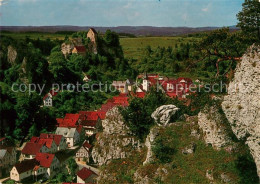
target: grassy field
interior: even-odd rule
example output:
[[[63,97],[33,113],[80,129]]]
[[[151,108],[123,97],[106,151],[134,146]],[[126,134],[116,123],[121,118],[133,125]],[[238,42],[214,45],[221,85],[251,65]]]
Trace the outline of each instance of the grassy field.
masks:
[[[142,56],[144,48],[146,48],[149,44],[153,50],[154,49],[158,47],[169,47],[167,46],[175,47],[176,44],[191,42],[198,40],[198,38],[186,37],[139,37],[137,38],[122,38],[120,39],[120,43],[122,46],[124,53],[125,57],[129,58],[138,59]]]
[[[190,37],[183,37],[177,36],[179,37],[141,37],[133,38],[121,37],[120,40],[120,44],[121,44],[126,58],[140,59],[143,53],[143,51],[149,44],[153,50],[159,46],[162,47],[169,47],[167,46],[175,47],[175,43],[176,44],[191,42],[198,40],[198,38]],[[18,33],[6,32],[0,32],[1,37],[2,36],[9,36],[15,39],[24,39],[28,37],[32,39],[38,39],[38,38],[43,40],[47,39],[56,40],[54,39],[62,40],[65,38],[66,34],[47,33],[31,32]],[[66,35],[70,36],[69,34]]]

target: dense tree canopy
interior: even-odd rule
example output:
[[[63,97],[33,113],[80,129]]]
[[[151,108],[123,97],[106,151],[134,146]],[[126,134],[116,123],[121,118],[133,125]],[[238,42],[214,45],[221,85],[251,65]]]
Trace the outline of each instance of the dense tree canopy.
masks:
[[[259,41],[260,39],[260,4],[259,0],[245,0],[245,1],[243,4],[243,9],[237,15],[239,22],[237,26],[241,28],[246,34],[255,36]]]

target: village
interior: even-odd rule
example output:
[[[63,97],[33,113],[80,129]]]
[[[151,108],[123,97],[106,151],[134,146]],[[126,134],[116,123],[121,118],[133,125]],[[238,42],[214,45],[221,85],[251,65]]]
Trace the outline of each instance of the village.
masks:
[[[185,78],[172,79],[158,74],[149,74],[145,73],[137,76],[136,81],[128,79],[124,81],[113,81],[112,86],[119,91],[119,95],[112,98],[95,111],[81,111],[75,114],[68,113],[62,118],[56,118],[57,123],[55,132],[41,133],[39,137],[31,137],[29,142],[24,143],[21,147],[16,147],[8,143],[6,138],[0,138],[0,165],[2,168],[0,177],[7,176],[9,172],[10,179],[18,183],[26,181],[35,182],[41,182],[50,179],[67,167],[67,163],[69,159],[73,158],[78,165],[76,175],[77,183],[95,183],[96,179],[99,175],[99,171],[91,158],[91,152],[94,140],[98,138],[98,134],[102,131],[102,123],[106,118],[106,113],[113,108],[117,106],[126,107],[129,105],[129,100],[131,97],[144,98],[151,88],[159,86],[159,89],[168,96],[172,98],[177,98],[181,100],[185,99],[190,93],[189,88],[193,83],[191,79]],[[49,107],[53,107],[53,98],[60,92],[52,89],[43,97],[43,105]],[[89,76],[86,82],[92,79]]]

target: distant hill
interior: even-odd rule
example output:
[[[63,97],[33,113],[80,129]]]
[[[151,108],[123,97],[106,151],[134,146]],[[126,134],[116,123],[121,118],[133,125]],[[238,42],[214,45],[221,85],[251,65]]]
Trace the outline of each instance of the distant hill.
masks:
[[[120,26],[116,27],[92,27],[99,31],[103,33],[108,29],[109,29],[118,33],[121,33],[132,34],[136,36],[174,36],[184,34],[194,33],[214,30],[219,28],[221,27],[200,27],[196,28],[188,27],[162,27],[142,26]],[[82,27],[80,26],[0,26],[0,30],[2,31],[21,32],[49,32],[53,33],[63,31],[80,31],[87,30],[91,27],[89,26]],[[232,30],[237,30],[239,29],[234,26],[230,26],[231,31]]]

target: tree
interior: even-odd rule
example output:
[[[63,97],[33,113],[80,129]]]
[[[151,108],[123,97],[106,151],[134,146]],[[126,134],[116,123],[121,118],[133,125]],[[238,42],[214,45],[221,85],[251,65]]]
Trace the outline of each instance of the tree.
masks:
[[[239,61],[242,58],[240,58],[245,51],[249,44],[251,44],[247,37],[245,35],[238,32],[234,33],[230,33],[229,28],[223,28],[211,32],[207,34],[206,35],[198,44],[197,47],[198,49],[201,53],[203,57],[202,61],[203,60],[207,58],[210,61],[216,62],[215,63],[217,71],[216,75],[217,77],[220,75],[219,64],[220,62],[225,61],[231,61],[229,66],[224,73],[225,74],[230,71],[232,65],[234,68],[233,62]]]
[[[259,0],[245,0],[245,1],[243,4],[243,9],[237,15],[238,21],[240,22],[236,25],[241,28],[243,32],[255,35],[257,36],[258,40],[260,40],[260,4]]]

